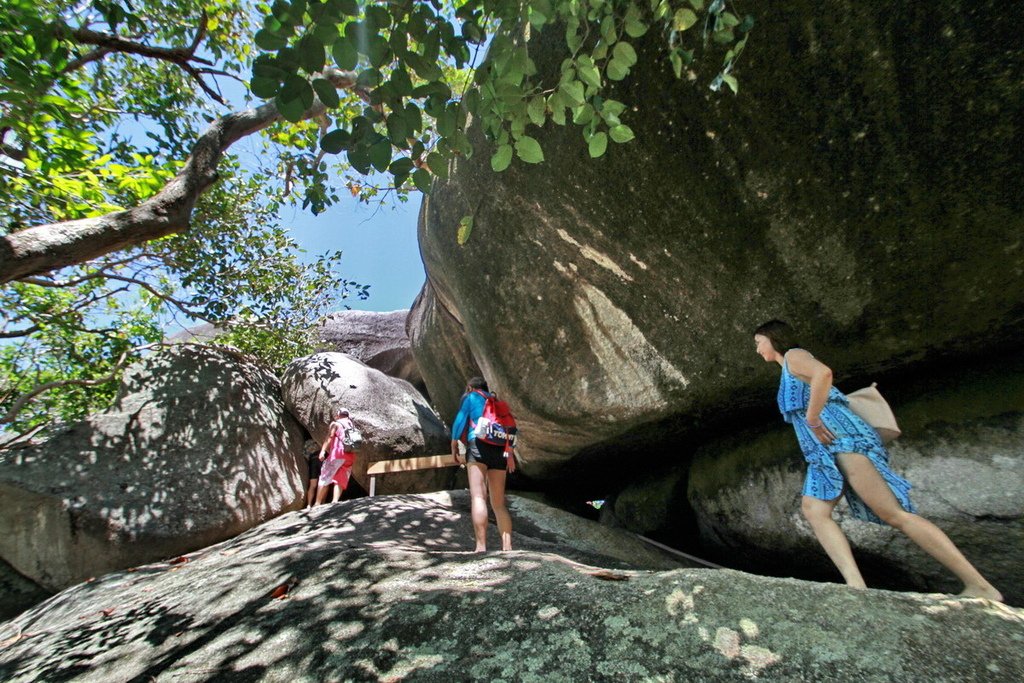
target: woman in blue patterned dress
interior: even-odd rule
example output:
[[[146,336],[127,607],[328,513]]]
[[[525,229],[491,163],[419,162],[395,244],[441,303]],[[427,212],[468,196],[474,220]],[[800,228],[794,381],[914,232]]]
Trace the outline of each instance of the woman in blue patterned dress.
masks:
[[[865,583],[856,564],[848,540],[831,515],[839,499],[845,493],[852,514],[862,520],[887,524],[901,531],[964,582],[962,595],[1002,601],[1002,595],[969,562],[941,529],[917,514],[909,497],[910,483],[890,470],[888,454],[875,431],[849,409],[846,397],[832,385],[831,369],[796,344],[790,327],[782,321],[774,320],[759,327],[754,336],[757,352],[766,362],[775,362],[783,366],[777,402],[785,420],[793,425],[808,467],[803,490],[801,510],[823,548],[851,587],[864,588]]]

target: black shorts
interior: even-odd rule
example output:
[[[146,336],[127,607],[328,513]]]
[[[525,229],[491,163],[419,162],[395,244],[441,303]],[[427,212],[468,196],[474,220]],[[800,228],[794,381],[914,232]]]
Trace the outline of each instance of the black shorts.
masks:
[[[314,480],[319,478],[322,467],[322,463],[319,458],[319,451],[315,451],[308,455],[308,479]]]
[[[504,453],[504,446],[491,444],[474,439],[468,445],[466,456],[469,463],[476,462],[483,464],[489,469],[506,469],[507,463]]]

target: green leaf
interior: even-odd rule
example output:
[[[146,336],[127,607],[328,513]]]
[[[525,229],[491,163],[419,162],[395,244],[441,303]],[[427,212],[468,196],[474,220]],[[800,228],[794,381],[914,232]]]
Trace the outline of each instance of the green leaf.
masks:
[[[531,137],[527,136],[522,136],[515,142],[515,150],[520,159],[527,163],[539,163],[543,161],[544,157],[542,149],[538,141]]]
[[[414,165],[413,161],[407,157],[403,157],[394,161],[388,168],[389,172],[396,176],[407,176],[413,171]]]
[[[461,246],[467,243],[473,228],[474,221],[473,217],[468,215],[460,218],[456,236],[457,244]]]
[[[391,17],[389,13],[384,7],[378,5],[366,6],[365,13],[368,21],[372,26],[375,32],[390,27],[391,22]]]
[[[321,78],[317,78],[312,81],[312,86],[317,95],[322,103],[329,108],[336,108],[340,106],[340,99],[336,87],[328,80]]]
[[[347,39],[343,38],[333,44],[332,53],[335,63],[339,69],[346,71],[354,70],[358,62],[358,54],[353,43]]]
[[[604,41],[610,44],[615,42],[617,39],[616,25],[613,15],[609,14],[604,19],[601,24],[601,35]]]
[[[740,24],[740,20],[733,14],[729,12],[723,12],[720,16],[720,20],[725,27],[731,28],[736,26]]]
[[[582,46],[583,38],[579,33],[580,22],[578,18],[571,16],[566,23],[566,28],[565,39],[570,52],[574,53]]]
[[[599,132],[591,137],[589,141],[588,148],[589,155],[593,158],[597,158],[603,155],[607,149],[608,137],[604,132]]]
[[[588,124],[593,120],[595,112],[593,107],[589,104],[584,104],[572,109],[573,115],[573,123],[577,125],[584,125]]]
[[[578,75],[583,82],[596,87],[601,87],[601,80],[599,72],[592,59],[583,55],[578,61]]]
[[[269,99],[275,96],[281,88],[280,80],[267,78],[254,77],[250,83],[250,88],[254,95],[263,99]]]
[[[501,172],[508,168],[511,162],[513,154],[513,149],[511,145],[505,144],[499,146],[497,150],[490,160],[492,170],[496,172]]]
[[[643,35],[647,32],[648,27],[643,21],[643,15],[635,5],[631,4],[627,10],[624,19],[624,24],[625,32],[631,37],[635,38]]]
[[[406,139],[412,135],[412,131],[404,119],[403,112],[394,112],[386,117],[386,125],[389,139],[396,147],[403,148],[409,147]]]
[[[755,21],[752,15],[746,15],[743,20],[737,28],[737,30],[743,33],[748,33],[754,27]]]
[[[265,29],[261,29],[255,34],[254,41],[257,46],[268,51],[275,51],[287,45],[287,40]]]
[[[560,90],[569,100],[572,104],[579,104],[583,103],[585,99],[584,92],[584,85],[580,82],[574,80],[565,82],[560,85]]]
[[[626,67],[631,67],[637,63],[637,55],[633,47],[627,42],[617,42],[612,50],[613,59],[624,63]]]
[[[423,194],[430,194],[432,183],[432,179],[429,172],[422,168],[421,168],[412,173],[412,178],[415,185]]]
[[[633,140],[635,136],[632,130],[627,126],[623,124],[610,127],[609,134],[611,139],[617,143],[624,143]]]
[[[317,72],[323,69],[325,62],[325,47],[323,41],[314,35],[306,33],[300,40],[296,46],[299,51],[300,61],[301,66],[310,74]]]
[[[696,24],[698,19],[696,14],[692,10],[685,8],[676,11],[673,18],[673,28],[678,31],[684,31]]]
[[[276,106],[282,117],[291,122],[295,123],[301,120],[304,114],[307,109],[298,98],[283,100],[280,94],[274,100]]]
[[[371,163],[369,157],[368,151],[365,147],[359,146],[349,148],[347,152],[347,157],[350,165],[363,175],[368,174],[371,169]]]
[[[737,80],[733,75],[727,74],[722,76],[722,80],[733,90],[734,94],[738,95],[739,85]]]
[[[629,74],[629,67],[623,62],[617,59],[613,59],[608,62],[606,70],[606,74],[609,79],[615,81],[621,81]]]
[[[543,96],[539,95],[531,99],[527,108],[527,113],[532,123],[539,127],[543,127],[546,117],[546,103]]]
[[[390,55],[390,47],[385,39],[379,35],[373,35],[367,40],[366,54],[371,64],[376,67],[380,67],[386,62]]]
[[[375,169],[382,172],[386,170],[391,163],[392,153],[392,144],[389,139],[384,138],[370,146],[368,151],[370,162]]]
[[[678,51],[674,50],[669,55],[671,64],[676,78],[681,78],[682,73],[683,61]]]
[[[433,174],[439,178],[443,179],[447,179],[448,175],[448,164],[444,157],[437,152],[432,152],[426,156],[426,162]]]
[[[341,14],[348,16],[356,16],[359,14],[360,10],[357,0],[328,0],[331,7]]]
[[[336,154],[344,150],[347,146],[351,136],[349,131],[340,128],[332,131],[325,135],[320,141],[321,149],[328,153]]]

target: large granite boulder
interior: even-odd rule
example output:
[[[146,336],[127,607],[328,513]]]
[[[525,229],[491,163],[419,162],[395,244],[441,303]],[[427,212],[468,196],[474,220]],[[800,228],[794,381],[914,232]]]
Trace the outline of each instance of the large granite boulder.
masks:
[[[407,319],[407,329],[413,352],[424,377],[429,384],[432,401],[448,425],[453,424],[468,378],[483,375],[467,341],[463,323],[438,299],[428,280],[420,291]]]
[[[423,379],[412,352],[406,326],[409,309],[386,312],[348,310],[331,313],[318,323],[314,331],[319,343],[319,350],[343,353],[387,375],[408,381],[422,392],[424,388]]]
[[[368,489],[367,467],[374,461],[449,453],[450,440],[444,423],[422,395],[409,382],[388,376],[344,354],[333,352],[323,352],[295,360],[286,368],[282,378],[282,389],[285,405],[319,444],[327,438],[330,423],[339,407],[346,408],[365,439],[353,470],[353,476],[364,489]],[[421,492],[447,488],[453,473],[449,468],[388,474],[378,484],[377,491],[381,493]]]
[[[1024,612],[978,600],[848,589],[842,586],[754,576],[730,570],[666,569],[666,561],[630,549],[628,536],[605,529],[605,541],[631,556],[629,563],[575,543],[578,525],[567,535],[551,528],[533,530],[514,509],[514,552],[472,554],[467,496],[442,494],[352,500],[283,516],[245,535],[194,554],[177,565],[155,564],[74,587],[0,626],[0,678],[6,681],[219,680],[272,681],[352,680],[357,681],[601,681],[610,680],[947,682],[970,680],[1017,683],[1024,675]]]
[[[1020,306],[1024,289],[1024,204],[1018,189],[1024,182],[1022,105],[1024,48],[1004,2],[878,5],[847,0],[799,0],[763,9],[737,71],[740,96],[707,90],[708,73],[696,82],[674,78],[659,30],[633,41],[640,58],[630,77],[608,93],[635,106],[625,116],[637,139],[591,161],[578,127],[529,129],[544,148],[544,164],[515,163],[501,175],[489,170],[490,151],[476,127],[469,132],[484,145],[471,159],[457,158],[448,182],[436,182],[421,214],[420,245],[430,282],[448,312],[462,322],[473,357],[524,422],[521,441],[529,475],[558,475],[566,459],[583,450],[613,450],[618,436],[673,417],[728,423],[733,410],[760,403],[772,386],[753,352],[751,329],[772,316],[794,321],[817,351],[854,377],[1001,348],[1019,348],[1024,329]],[[548,86],[557,79],[565,40],[560,30],[533,31],[529,52]],[[468,244],[456,244],[460,218],[475,218]],[[433,377],[417,350],[429,391],[448,377]],[[418,347],[443,349],[439,340]]]
[[[916,397],[893,403],[905,435],[890,446],[893,467],[914,485],[911,495],[921,514],[939,525],[985,576],[998,586],[1010,603],[1024,606],[1024,362],[1017,359],[986,368],[964,368],[943,378],[933,377],[912,387]],[[805,467],[790,426],[782,425],[766,432],[745,434],[703,447],[690,468],[688,495],[707,552],[736,566],[800,576],[837,576],[800,513],[800,495]],[[872,585],[944,591],[957,590],[958,580],[900,533],[890,528],[853,519],[842,502],[836,515]],[[665,512],[680,501],[664,498]]]
[[[56,590],[93,576],[194,550],[233,536],[285,511],[301,507],[305,483],[301,429],[282,404],[279,382],[271,372],[236,353],[182,345],[145,359],[127,370],[113,406],[74,425],[39,446],[6,453],[0,464],[0,559],[47,590]]]

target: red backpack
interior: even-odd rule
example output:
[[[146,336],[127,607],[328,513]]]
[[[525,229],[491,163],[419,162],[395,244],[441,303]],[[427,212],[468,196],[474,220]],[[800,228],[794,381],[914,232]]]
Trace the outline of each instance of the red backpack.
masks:
[[[480,418],[474,425],[476,438],[486,443],[503,446],[507,449],[515,447],[517,428],[516,421],[507,403],[499,399],[494,395],[488,395],[481,391],[477,391],[485,398],[484,410]]]

